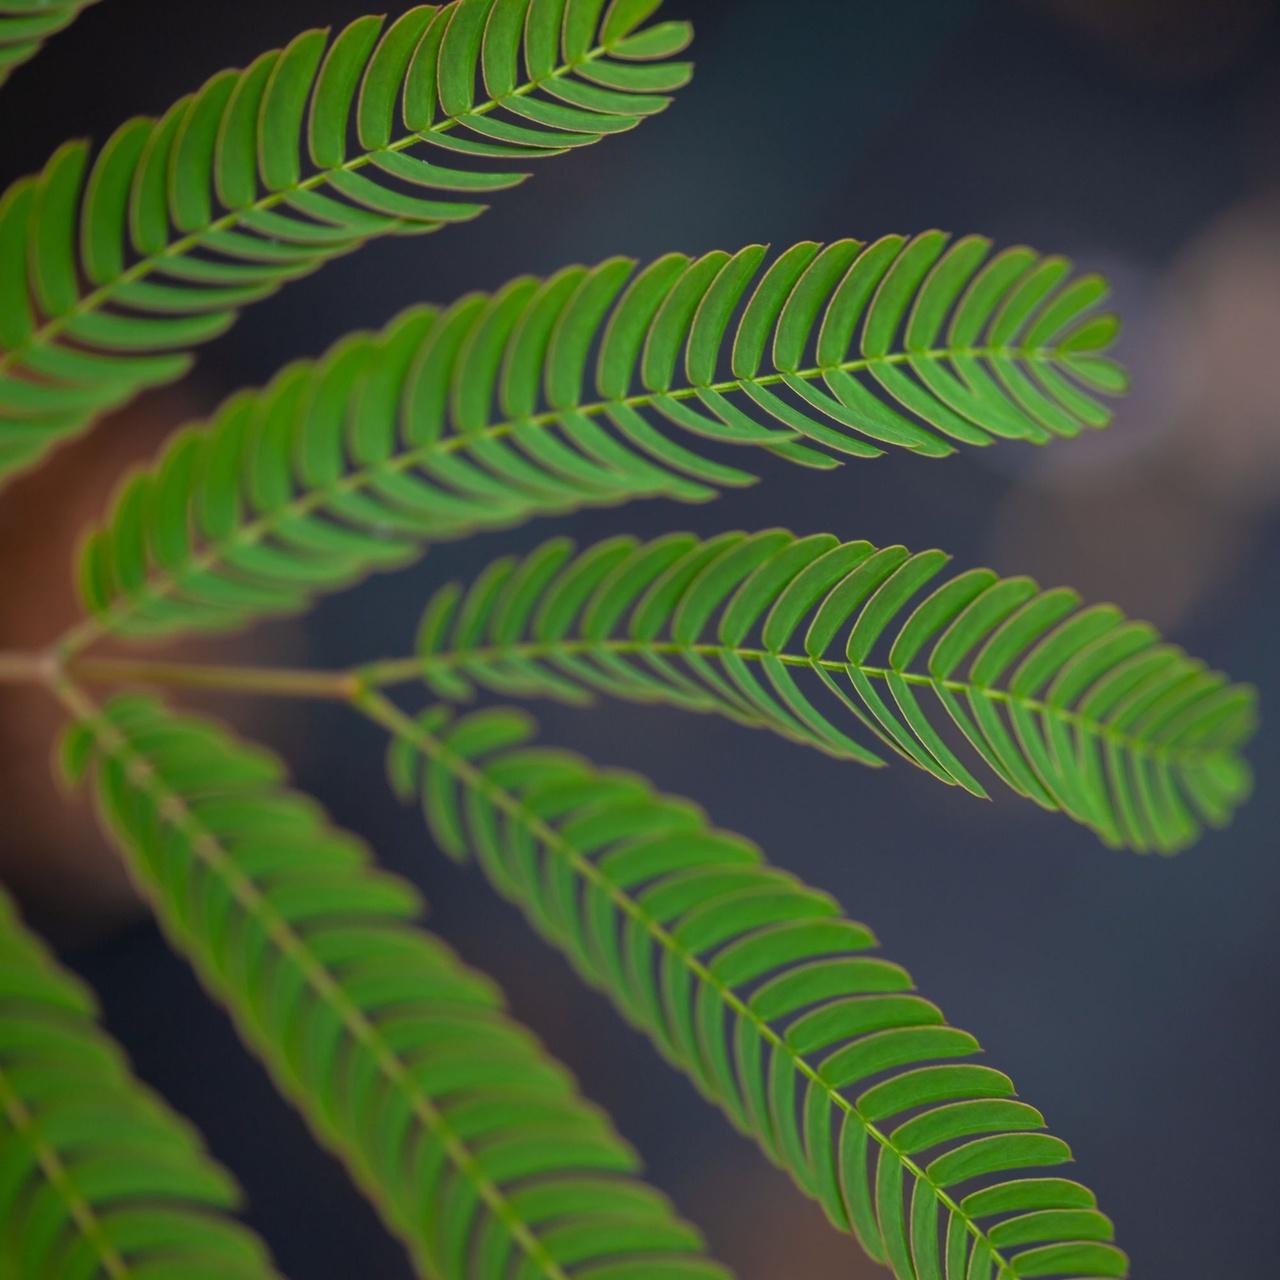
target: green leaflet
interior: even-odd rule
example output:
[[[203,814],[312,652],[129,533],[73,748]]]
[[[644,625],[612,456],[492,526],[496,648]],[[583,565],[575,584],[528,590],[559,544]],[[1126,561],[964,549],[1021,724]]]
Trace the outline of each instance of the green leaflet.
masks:
[[[239,1204],[238,1187],[208,1156],[198,1135],[132,1075],[120,1049],[97,1025],[97,1007],[92,995],[25,930],[8,898],[0,890],[0,1169],[0,1272],[13,1280],[53,1277],[185,1277],[189,1280],[250,1280],[278,1275],[263,1244],[246,1228],[225,1215]]]
[[[648,32],[675,35],[657,62],[644,33],[599,4],[549,4],[539,0],[456,0],[447,6],[418,5],[394,20],[360,17],[330,40],[327,30],[304,31],[284,50],[266,52],[244,71],[221,71],[159,119],[136,118],[119,127],[91,163],[88,144],[73,141],[57,151],[40,174],[17,181],[0,198],[0,476],[32,465],[50,449],[141,389],[178,377],[190,364],[189,349],[226,330],[241,308],[380,234],[422,234],[480,214],[487,194],[522,182],[525,162],[595,142],[661,110],[689,76],[689,64],[666,60],[689,40],[687,23],[659,24]],[[0,75],[8,52],[4,36],[71,20],[73,5],[17,6],[6,0],[0,4]],[[549,32],[545,20],[562,9],[577,21]],[[643,80],[620,91],[609,82],[635,73]],[[472,87],[482,74],[490,96],[477,98]]]
[[[280,764],[265,752],[237,741],[214,722],[172,714],[150,699],[122,696],[99,712],[71,690],[65,694],[77,717],[63,751],[71,775],[90,768],[101,813],[169,935],[234,1014],[238,1027],[324,1142],[345,1159],[355,1178],[411,1250],[421,1275],[453,1280],[642,1274],[655,1280],[726,1280],[727,1271],[703,1257],[700,1236],[636,1178],[637,1158],[530,1034],[510,1020],[491,981],[461,965],[442,942],[413,925],[422,905],[409,885],[372,869],[358,840],[334,828],[313,802],[284,788]]]
[[[404,564],[425,544],[556,512],[656,495],[696,502],[753,477],[706,454],[706,445],[762,447],[804,465],[828,467],[841,457],[872,457],[895,447],[932,457],[1010,437],[1040,443],[1104,422],[1108,413],[1083,387],[1119,388],[1123,375],[1100,351],[1115,330],[1086,317],[1104,289],[1095,276],[1068,281],[1061,262],[1018,249],[990,255],[988,241],[929,232],[916,237],[793,247],[765,267],[760,246],[697,260],[671,254],[639,270],[626,259],[567,269],[543,281],[523,277],[492,295],[470,295],[442,312],[415,308],[377,335],[353,335],[316,362],[291,365],[267,389],[234,397],[206,427],[189,430],[123,488],[106,523],[88,538],[81,561],[82,598],[96,617],[88,632],[146,636],[239,626],[263,614],[289,613],[375,569]],[[1059,288],[1008,320],[1020,284],[1053,263]]]
[[[902,1280],[988,1276],[1124,1277],[1129,1268],[1089,1190],[1053,1172],[1071,1158],[1065,1143],[1045,1133],[1041,1114],[1017,1100],[1009,1077],[971,1060],[980,1046],[913,991],[908,973],[874,954],[875,939],[867,928],[843,918],[836,902],[768,865],[746,840],[711,828],[695,805],[660,795],[635,776],[597,770],[573,755],[528,747],[530,725],[518,712],[490,711],[453,723],[435,711],[417,723],[371,709],[397,735],[390,751],[390,776],[403,797],[418,795],[441,849],[456,858],[476,857],[488,878],[636,1025],[825,1209],[829,1219]]]
[[[0,87],[15,68],[34,57],[48,38],[71,24],[81,11],[98,0],[0,0]]]
[[[700,540],[672,534],[649,543],[619,536],[578,553],[566,538],[549,541],[522,558],[493,562],[469,588],[444,587],[426,607],[415,659],[373,665],[366,672],[373,681],[421,677],[442,697],[466,698],[477,684],[509,696],[547,696],[582,702],[595,693],[716,712],[748,725],[762,726],[838,757],[878,765],[882,748],[901,756],[947,783],[987,794],[950,744],[957,740],[1013,790],[1090,827],[1108,844],[1172,852],[1194,842],[1204,824],[1223,825],[1249,793],[1251,774],[1239,751],[1257,726],[1257,691],[1210,670],[1112,606],[1084,608],[1073,591],[1041,590],[1030,578],[1000,578],[988,569],[946,574],[949,557],[937,550],[918,553],[775,529]]]

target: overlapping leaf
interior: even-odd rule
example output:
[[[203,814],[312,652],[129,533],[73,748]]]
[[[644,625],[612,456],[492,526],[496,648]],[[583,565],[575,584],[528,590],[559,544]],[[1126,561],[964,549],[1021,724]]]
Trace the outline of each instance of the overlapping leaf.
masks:
[[[945,575],[950,557],[936,549],[921,552],[774,529],[752,534],[732,531],[707,540],[676,533],[646,543],[618,536],[575,554],[572,541],[554,538],[523,557],[496,560],[464,590],[453,584],[436,593],[423,616],[416,661],[375,664],[373,678],[401,678],[417,670],[444,697],[468,698],[474,682],[502,693],[582,700],[593,693],[714,711],[861,763],[879,764],[881,747],[978,796],[987,792],[948,740],[958,735],[971,753],[1014,791],[1089,826],[1109,843],[1171,852],[1195,840],[1203,823],[1222,825],[1248,793],[1251,775],[1238,750],[1256,726],[1256,691],[1209,669],[1111,605],[1085,607],[1074,590],[1043,590],[1029,577],[1001,578],[988,568]],[[835,707],[826,714],[811,700],[814,694]]]
[[[197,1134],[133,1076],[120,1050],[98,1026],[94,997],[24,929],[7,897],[0,891],[0,1178],[0,1273],[12,1280],[33,1280],[105,1277],[114,1280],[253,1280],[277,1275],[265,1248],[247,1229],[225,1215],[238,1204],[239,1192],[229,1176],[208,1157]]]
[[[899,447],[930,458],[1008,437],[1040,442],[1106,423],[1109,413],[1080,384],[1119,389],[1123,375],[1100,351],[1115,333],[1115,316],[1087,314],[1106,290],[1095,275],[1070,279],[1067,262],[1016,247],[990,256],[988,241],[929,232],[917,237],[795,245],[765,269],[762,246],[697,258],[671,254],[637,272],[626,258],[565,270],[546,280],[520,278],[492,296],[470,295],[445,311],[413,310],[377,336],[351,337],[318,362],[292,365],[266,391],[235,397],[206,429],[183,432],[152,469],[132,476],[81,557],[82,596],[97,618],[88,630],[143,635],[240,625],[258,615],[293,611],[373,569],[402,564],[426,543],[547,513],[653,495],[697,501],[753,477],[688,447],[688,443],[762,447],[803,464],[826,466],[836,457],[868,458]]]
[[[227,329],[241,308],[376,235],[426,233],[482,213],[486,194],[522,181],[521,165],[632,127],[670,101],[665,95],[688,78],[688,65],[667,60],[688,42],[687,24],[665,23],[636,31],[656,4],[598,0],[456,0],[447,6],[417,5],[389,24],[380,15],[356,19],[330,41],[325,30],[310,30],[241,71],[223,70],[158,119],[134,118],[119,128],[92,162],[85,142],[63,145],[39,174],[15,183],[0,201],[0,475],[26,466],[139,389],[176,378],[189,366],[189,349]]]
[[[1041,1114],[1019,1101],[1007,1076],[971,1060],[980,1048],[972,1036],[947,1024],[936,1006],[914,994],[907,972],[871,953],[876,941],[866,927],[843,918],[834,900],[770,866],[745,839],[712,828],[693,804],[656,794],[636,776],[596,770],[575,756],[527,747],[530,726],[518,713],[484,712],[453,724],[439,711],[402,725],[389,759],[393,781],[405,796],[418,794],[441,848],[460,859],[472,852],[499,891],[522,906],[536,926],[639,1027],[823,1206],[831,1220],[903,1280],[985,1280],[1039,1277],[1103,1278],[1127,1275],[1127,1259],[1110,1242],[1113,1230],[1086,1188],[1056,1172],[1071,1156],[1064,1142],[1045,1133]]]
[[[46,39],[71,24],[82,11],[98,0],[0,0],[0,86],[15,68],[34,57]]]
[[[67,750],[74,771],[92,764],[101,811],[170,936],[234,1013],[242,1033],[270,1067],[280,1088],[302,1108],[319,1136],[347,1160],[357,1180],[412,1251],[421,1274],[451,1280],[496,1280],[511,1276],[593,1280],[723,1280],[728,1273],[702,1256],[700,1239],[659,1196],[634,1178],[637,1161],[603,1115],[579,1098],[569,1074],[503,1012],[501,997],[487,979],[463,967],[441,942],[410,924],[422,905],[408,885],[371,869],[361,845],[329,824],[313,803],[283,788],[279,763],[207,721],[173,715],[148,699],[120,698],[99,713],[80,705]]]

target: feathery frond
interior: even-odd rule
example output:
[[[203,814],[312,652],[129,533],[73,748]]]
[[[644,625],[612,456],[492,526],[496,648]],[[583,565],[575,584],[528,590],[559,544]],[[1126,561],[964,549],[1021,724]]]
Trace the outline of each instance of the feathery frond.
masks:
[[[78,720],[66,747],[74,771],[92,766],[100,810],[173,941],[232,1010],[243,1034],[326,1143],[346,1159],[355,1177],[413,1252],[420,1274],[450,1280],[508,1276],[593,1280],[726,1280],[726,1271],[702,1257],[700,1236],[674,1215],[665,1200],[633,1177],[639,1163],[602,1114],[579,1098],[569,1073],[507,1016],[493,983],[462,966],[443,943],[410,924],[422,905],[410,886],[370,868],[360,843],[332,826],[312,802],[284,788],[279,762],[208,721],[172,714],[150,699],[123,696],[99,711],[72,694]]]
[[[616,0],[602,16],[605,0],[456,0],[447,6],[417,5],[388,26],[380,15],[357,18],[329,42],[327,30],[310,30],[241,71],[221,71],[157,120],[136,117],[117,129],[92,164],[86,142],[64,144],[39,174],[16,182],[0,200],[0,474],[25,467],[141,388],[175,379],[189,366],[189,349],[225,331],[241,308],[378,234],[422,234],[478,215],[485,194],[518,184],[527,174],[511,167],[629,129],[670,101],[665,95],[688,80],[689,65],[667,60],[689,41],[688,24],[666,23],[636,31],[657,5]]]
[[[0,0],[0,87],[15,68],[34,57],[48,38],[71,24],[82,11],[98,0]]]
[[[1238,752],[1256,724],[1256,691],[1205,667],[1111,605],[1085,606],[1070,589],[1043,590],[1028,577],[1002,578],[987,568],[943,576],[950,557],[937,549],[919,552],[772,529],[757,533],[729,532],[707,540],[676,533],[646,543],[618,536],[575,554],[572,541],[553,538],[523,557],[493,561],[465,590],[453,583],[436,593],[422,617],[416,662],[376,663],[369,674],[419,672],[436,693],[454,700],[471,696],[473,683],[509,695],[584,701],[593,693],[719,713],[865,765],[883,762],[870,745],[849,736],[837,721],[850,714],[871,741],[947,782],[985,798],[985,789],[943,736],[949,726],[1008,787],[1048,809],[1063,811],[1113,844],[1171,852],[1195,840],[1203,823],[1223,825],[1250,790],[1250,771]],[[816,706],[795,677],[807,675],[836,706],[836,724]]]
[[[1070,277],[1067,262],[1017,247],[988,257],[989,241],[930,233],[792,247],[765,269],[763,246],[691,259],[672,253],[638,272],[629,258],[566,269],[546,280],[520,278],[491,296],[469,295],[444,312],[412,310],[377,337],[352,336],[317,362],[291,365],[265,391],[234,397],[206,429],[182,432],[154,466],[125,482],[106,525],[89,538],[81,560],[82,596],[99,630],[133,636],[238,626],[259,615],[297,612],[321,592],[418,555],[422,543],[518,522],[530,516],[654,495],[694,501],[754,478],[667,437],[656,421],[695,441],[761,447],[806,465],[833,466],[832,456],[866,458],[897,447],[931,458],[1005,437],[1041,442],[1107,423],[1109,412],[1078,383],[1119,390],[1124,375],[1101,351],[1117,329],[1114,315],[1084,316],[1106,293],[1098,276]]]
[[[95,998],[22,926],[8,897],[0,890],[0,1185],[0,1273],[11,1280],[35,1280],[101,1277],[112,1280],[253,1280],[277,1275],[266,1249],[248,1229],[224,1215],[240,1202],[236,1184],[209,1158],[197,1133],[133,1076],[118,1046],[98,1027]]]
[[[393,781],[403,796],[419,795],[441,848],[458,859],[473,853],[498,891],[519,904],[542,933],[679,1067],[812,1196],[821,1202],[831,1220],[903,1280],[1123,1277],[1128,1265],[1090,1191],[1051,1173],[1071,1158],[1065,1143],[1045,1133],[1042,1115],[1018,1100],[1006,1075],[967,1060],[980,1051],[975,1038],[947,1024],[937,1007],[914,994],[906,971],[870,953],[876,941],[866,927],[843,918],[834,900],[763,862],[759,850],[738,836],[712,829],[695,805],[655,793],[635,775],[598,771],[575,756],[526,746],[531,726],[518,712],[484,712],[452,724],[435,710],[399,728],[389,758]]]

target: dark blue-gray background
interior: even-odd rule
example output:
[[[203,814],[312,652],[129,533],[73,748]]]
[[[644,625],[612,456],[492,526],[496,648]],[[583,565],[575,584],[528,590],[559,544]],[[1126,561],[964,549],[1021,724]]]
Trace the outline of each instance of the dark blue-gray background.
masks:
[[[986,563],[1117,600],[1214,664],[1263,685],[1264,714],[1276,690],[1280,465],[1275,360],[1280,331],[1280,27],[1273,5],[1241,0],[1167,3],[791,0],[670,0],[670,13],[696,19],[698,75],[665,116],[581,154],[553,161],[476,223],[422,240],[379,242],[249,311],[182,392],[192,413],[357,326],[379,325],[399,308],[581,260],[942,227],[1064,252],[1113,276],[1136,386],[1107,436],[1038,450],[1016,444],[933,463],[899,456],[822,475],[772,464],[760,486],[697,509],[652,504],[554,521],[432,552],[417,568],[324,603],[304,625],[261,632],[261,653],[328,666],[408,650],[420,604],[434,585],[558,530],[579,536],[774,525],[954,550],[959,566]],[[591,713],[542,706],[544,735],[699,799],[717,822],[755,837],[774,860],[838,895],[958,1024],[970,1029],[1076,1149],[1079,1176],[1097,1190],[1141,1276],[1190,1280],[1269,1273],[1280,1245],[1275,1179],[1280,1093],[1277,746],[1265,731],[1252,753],[1260,791],[1232,828],[1173,861],[1105,851],[1085,832],[1003,794],[984,806],[902,766],[874,774],[711,719],[611,705]],[[301,781],[430,896],[433,926],[507,986],[515,1011],[536,1027],[643,1152],[651,1172],[747,1280],[868,1276],[875,1270],[633,1034],[470,873],[449,867],[385,791],[379,735],[335,709],[303,707],[248,724],[289,751]],[[95,986],[140,1072],[192,1117],[248,1189],[252,1217],[294,1277],[407,1276],[407,1265],[330,1158],[321,1153],[150,926],[139,922],[71,958]],[[104,136],[130,112],[156,112],[223,64],[240,64],[304,26],[357,16],[357,0],[200,4],[105,0],[12,79],[0,108],[0,174],[34,169],[65,134]]]

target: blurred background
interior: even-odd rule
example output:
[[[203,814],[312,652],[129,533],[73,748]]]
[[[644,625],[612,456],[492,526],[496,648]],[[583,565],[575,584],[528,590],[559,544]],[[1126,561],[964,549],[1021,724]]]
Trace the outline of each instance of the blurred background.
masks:
[[[755,459],[765,483],[697,510],[651,504],[557,520],[435,551],[413,570],[328,601],[308,620],[201,647],[201,653],[330,666],[409,650],[418,612],[432,586],[549,535],[783,526],[954,551],[958,567],[982,563],[1119,602],[1213,665],[1262,684],[1264,717],[1280,692],[1280,429],[1280,147],[1280,10],[1265,0],[669,0],[668,12],[696,20],[698,74],[671,110],[634,133],[555,162],[476,223],[422,241],[379,242],[249,311],[183,385],[150,395],[0,498],[0,648],[48,641],[74,612],[66,567],[80,526],[101,510],[117,475],[178,423],[355,327],[380,325],[398,309],[580,260],[945,227],[1061,252],[1113,278],[1134,385],[1111,432],[1042,451],[1014,444],[930,464],[901,455],[820,475]],[[712,719],[614,705],[597,714],[542,705],[543,735],[701,800],[718,823],[756,838],[773,859],[836,894],[959,1025],[970,1029],[1076,1150],[1079,1177],[1097,1190],[1141,1276],[1175,1280],[1265,1273],[1280,1248],[1273,1153],[1280,1135],[1280,866],[1280,745],[1266,729],[1251,753],[1261,786],[1234,826],[1173,861],[1107,852],[1083,830],[1003,794],[985,806],[901,766],[875,774]],[[0,705],[0,870],[94,988],[141,1074],[191,1116],[247,1189],[253,1220],[295,1277],[409,1276],[401,1254],[146,920],[83,808],[55,793],[46,762],[55,713],[40,697],[3,690]],[[295,761],[298,780],[428,894],[433,926],[505,985],[516,1013],[536,1028],[643,1153],[650,1170],[745,1280],[855,1280],[879,1273],[553,955],[475,874],[449,867],[383,786],[380,736],[337,708],[218,704]],[[0,106],[0,180],[34,170],[66,135],[104,137],[127,114],[158,111],[224,64],[240,65],[308,25],[346,21],[364,10],[357,0],[233,0],[215,5],[108,0],[14,75]]]

